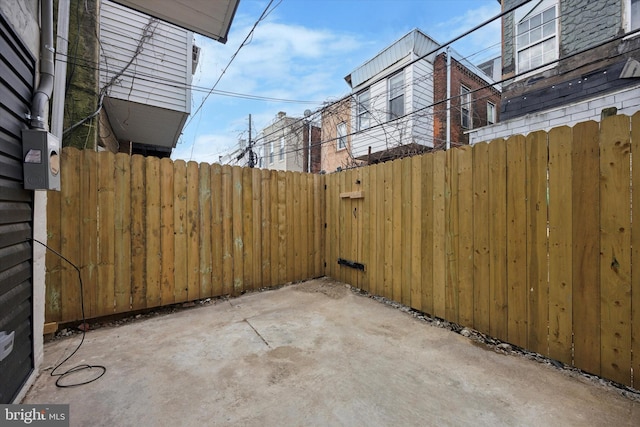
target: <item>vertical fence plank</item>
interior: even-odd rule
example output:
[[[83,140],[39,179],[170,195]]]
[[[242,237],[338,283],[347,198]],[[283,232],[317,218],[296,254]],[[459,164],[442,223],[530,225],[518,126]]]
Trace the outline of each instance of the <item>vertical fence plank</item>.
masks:
[[[293,202],[290,206],[290,210],[291,215],[289,219],[290,224],[293,228],[292,233],[287,236],[294,238],[288,240],[288,245],[292,246],[294,255],[291,281],[296,281],[300,280],[302,272],[302,261],[305,245],[303,241],[303,234],[302,229],[303,225],[302,216],[302,173],[295,172],[291,174],[291,180],[289,183],[288,193],[292,198]]]
[[[223,261],[224,257],[223,218],[223,209],[222,168],[218,163],[211,165],[211,217],[212,224],[211,239],[212,269],[212,295],[217,296],[224,295],[223,284]]]
[[[473,220],[474,216],[473,207],[473,156],[472,147],[464,146],[456,149],[458,169],[458,228],[459,232],[458,243],[458,322],[466,326],[473,326],[473,316],[474,312],[473,301],[473,257],[474,253],[473,228]]]
[[[97,185],[98,189],[98,243],[97,276],[97,288],[98,290],[96,315],[102,315],[114,314],[115,306],[115,287],[114,283],[115,277],[115,254],[114,250],[115,226],[115,155],[110,152],[98,153],[97,165],[98,179]]]
[[[287,221],[287,197],[286,174],[282,171],[277,171],[277,193],[278,197],[277,212],[277,235],[278,249],[276,258],[278,261],[278,279],[276,283],[277,285],[286,283],[288,279],[287,274]],[[291,263],[292,259],[288,261]]]
[[[222,179],[221,183],[222,189],[222,217],[223,221],[222,225],[223,243],[223,282],[222,291],[223,295],[231,295],[233,292],[233,277],[234,273],[233,258],[233,232],[232,228],[233,204],[233,195],[232,170],[230,165],[224,165],[222,168]]]
[[[371,269],[372,265],[371,256],[371,247],[374,236],[374,230],[372,226],[372,205],[371,179],[372,168],[368,167],[360,168],[362,182],[361,187],[365,196],[361,203],[362,209],[361,216],[362,214],[361,243],[360,247],[361,253],[361,262],[365,264],[365,271],[360,273],[361,277],[361,288],[368,292],[371,292]]]
[[[62,319],[61,283],[62,265],[63,260],[51,251],[46,250],[45,255],[45,302],[45,323],[54,322],[60,322]],[[61,248],[61,220],[62,216],[61,205],[63,195],[62,190],[65,186],[64,179],[73,179],[71,174],[67,170],[68,166],[66,163],[67,155],[61,154],[61,191],[52,191],[47,193],[47,241],[45,243],[56,251],[60,252]],[[33,242],[33,246],[39,245],[39,243]]]
[[[422,209],[423,214],[422,219],[422,228],[421,239],[422,251],[421,262],[423,267],[421,281],[421,299],[422,311],[433,315],[433,282],[434,248],[433,244],[434,204],[433,166],[434,154],[427,154],[421,157],[422,163],[421,183],[423,204]]]
[[[160,283],[162,259],[161,255],[160,216],[161,211],[160,204],[159,159],[154,157],[147,157],[145,171],[146,193],[145,219],[146,253],[145,259],[146,283],[147,288],[146,297],[146,307],[155,307],[161,305],[161,292]]]
[[[527,222],[528,226],[527,235],[527,288],[529,292],[528,307],[528,346],[532,351],[542,354],[548,354],[548,310],[547,253],[548,249],[547,242],[547,163],[548,159],[547,142],[547,135],[544,131],[530,133],[526,138],[527,198]]]
[[[115,193],[114,212],[114,282],[115,312],[121,313],[130,310],[131,278],[131,226],[132,222],[131,213],[131,156],[124,153],[117,153],[115,158],[114,189]]]
[[[402,296],[401,303],[407,306],[411,306],[411,284],[412,274],[411,270],[412,256],[412,241],[411,237],[412,229],[411,217],[412,213],[412,191],[411,182],[412,178],[411,163],[411,158],[407,157],[400,160],[402,171],[402,189],[401,194],[402,218],[401,229],[402,249],[401,280]]]
[[[550,357],[568,364],[572,363],[572,269],[567,267],[572,264],[572,244],[571,240],[572,234],[572,183],[571,160],[572,132],[571,128],[564,126],[552,129],[549,133],[549,285],[549,353]]]
[[[263,239],[262,232],[262,208],[261,204],[262,196],[262,174],[260,169],[251,169],[252,191],[252,204],[253,216],[252,220],[253,234],[253,242],[252,283],[253,289],[258,289],[264,286],[262,279],[262,264],[264,259],[262,252],[262,243]]]
[[[261,196],[259,200],[261,211],[261,250],[262,256],[260,276],[261,274],[261,286],[269,286],[272,284],[271,279],[271,272],[272,268],[271,259],[271,210],[271,206],[275,204],[271,190],[270,172],[265,169],[260,170]]]
[[[243,189],[242,200],[242,218],[243,240],[243,258],[244,272],[243,277],[244,285],[243,290],[250,290],[255,289],[256,284],[252,274],[256,263],[254,260],[253,231],[253,184],[252,173],[253,169],[249,168],[242,168],[242,185]]]
[[[599,240],[600,236],[599,223],[599,206],[600,202],[599,187],[599,124],[593,121],[577,124],[573,129],[572,160],[572,240],[573,244],[572,253],[572,305],[574,353],[574,364],[582,370],[595,374],[600,374],[600,335]]]
[[[286,171],[284,179],[285,190],[284,188],[285,219],[283,225],[285,230],[283,242],[285,249],[284,253],[286,258],[285,282],[292,282],[295,280],[296,266],[296,257],[297,247],[300,243],[295,241],[295,237],[296,219],[299,224],[299,218],[295,218],[295,211],[296,202],[300,202],[294,194],[294,173],[290,171]]]
[[[243,218],[243,210],[242,197],[243,193],[242,180],[242,169],[235,165],[232,169],[232,208],[231,212],[232,238],[233,245],[232,248],[233,280],[232,295],[240,295],[244,288],[244,259],[243,255],[244,251]]]
[[[131,217],[132,221],[131,252],[131,309],[136,310],[141,309],[146,307],[146,276],[145,265],[146,253],[145,216],[146,197],[145,184],[145,168],[146,164],[144,156],[139,155],[134,155],[131,159]]]
[[[445,178],[445,239],[446,267],[445,298],[445,318],[457,323],[458,321],[458,298],[459,294],[458,265],[459,250],[458,245],[459,230],[458,217],[458,171],[457,154],[458,148],[446,151]]]
[[[392,236],[391,265],[393,273],[392,278],[392,300],[402,302],[402,284],[403,280],[402,263],[403,254],[402,241],[402,185],[403,181],[402,166],[401,160],[396,160],[391,162],[392,178]]]
[[[631,243],[630,220],[630,174],[629,161],[630,151],[629,128],[629,118],[625,116],[611,116],[602,121],[600,137],[600,190],[601,200],[600,211],[601,225],[600,264],[601,286],[601,371],[604,376],[626,385],[630,385],[631,351],[631,281],[630,248]]]
[[[433,237],[432,241],[433,249],[433,314],[438,317],[445,318],[446,273],[446,255],[445,240],[446,232],[445,228],[446,224],[445,199],[445,180],[446,152],[442,151],[438,151],[433,154],[433,177],[432,181],[433,187]]]
[[[314,191],[313,195],[314,205],[315,233],[314,238],[316,251],[314,259],[315,263],[314,276],[319,277],[326,274],[324,266],[325,258],[325,251],[326,239],[324,238],[326,218],[326,211],[325,207],[326,199],[326,192],[324,188],[326,176],[317,174],[313,176],[314,184]]]
[[[634,374],[632,387],[640,390],[640,273],[637,268],[632,274],[631,283],[632,288],[631,290],[632,322],[631,326],[632,342],[632,369]],[[640,113],[636,113],[632,117],[631,121],[632,125],[631,135],[632,141],[632,153],[636,165],[640,164]],[[632,223],[632,263],[640,263],[640,223],[636,214],[635,227]],[[635,190],[633,200],[632,212],[640,212],[640,167],[632,168],[632,191]]]
[[[200,236],[198,231],[199,223],[199,201],[198,164],[193,161],[187,162],[187,193],[186,216],[187,250],[187,274],[186,278],[187,282],[187,300],[192,301],[200,298],[200,263],[199,256]]]
[[[82,244],[80,269],[82,273],[84,283],[92,285],[84,287],[84,301],[85,313],[87,317],[94,317],[97,311],[98,291],[95,285],[97,281],[97,242],[98,220],[97,215],[98,211],[97,182],[98,177],[97,160],[97,152],[89,150],[83,150],[81,153],[81,166],[80,175],[81,197],[80,201],[81,207],[81,214],[80,231]]]
[[[187,262],[188,252],[188,233],[187,210],[187,164],[183,161],[179,160],[174,163],[174,249],[174,256],[175,262],[174,271],[175,277],[174,298],[176,302],[183,302],[188,300],[188,266]]]
[[[61,180],[61,190],[63,197],[61,201],[61,220],[60,248],[62,254],[72,262],[79,266],[81,261],[82,244],[81,236],[78,232],[78,226],[81,222],[80,203],[81,197],[79,180],[71,177],[80,177],[80,161],[81,151],[71,148],[65,148],[62,152],[62,164],[66,165],[66,171],[69,178]],[[61,266],[60,300],[61,304],[61,322],[81,319],[78,277],[76,271],[69,263],[63,262]]]
[[[347,250],[350,239],[350,227],[348,230],[347,226],[351,224],[349,220],[348,212],[347,201],[340,198],[340,193],[347,191],[346,186],[346,177],[347,171],[340,171],[337,179],[338,185],[337,191],[335,195],[337,211],[338,212],[337,219],[338,232],[337,239],[337,257],[346,258]],[[337,265],[336,269],[338,280],[345,282],[348,282],[345,269],[342,265]],[[336,258],[330,261],[336,263]]]
[[[384,208],[384,265],[383,288],[382,296],[393,299],[393,270],[392,266],[393,242],[393,212],[392,205],[393,201],[392,197],[393,185],[392,162],[388,162],[381,165],[384,169],[384,196],[382,201]]]
[[[489,317],[490,307],[490,256],[489,249],[490,245],[489,222],[491,215],[489,208],[489,145],[483,142],[473,146],[473,193],[474,231],[474,257],[473,261],[474,269],[473,297],[474,303],[474,310],[473,327],[486,334],[490,333]]]
[[[490,306],[490,329],[491,335],[502,340],[507,340],[508,297],[507,268],[506,213],[506,140],[494,140],[489,145],[489,203],[491,215],[489,224],[490,242],[490,293],[491,297]]]
[[[204,162],[199,165],[198,189],[199,199],[198,205],[199,221],[198,227],[200,240],[199,264],[200,282],[200,298],[203,298],[212,296],[212,285],[211,281],[212,271],[211,236],[212,225],[211,218],[211,185],[210,166]]]
[[[526,211],[526,199],[525,188],[526,184],[525,147],[526,141],[523,136],[512,136],[507,141],[507,251],[508,317],[507,334],[509,342],[524,348],[527,344],[527,303],[528,295],[526,277],[526,248],[527,234]]]
[[[174,247],[175,243],[174,232],[175,227],[174,216],[174,166],[172,161],[168,158],[162,158],[160,162],[159,170],[160,176],[160,245],[162,265],[161,266],[160,290],[161,303],[164,305],[172,304],[176,301],[174,291],[176,282],[174,273],[175,265],[175,251]]]
[[[411,158],[411,196],[412,202],[411,211],[410,230],[409,237],[411,242],[410,289],[410,306],[418,310],[423,310],[422,303],[421,287],[422,281],[422,217],[423,213],[422,208],[422,189],[423,185],[422,172],[422,156],[415,156]]]
[[[384,209],[384,194],[385,190],[384,175],[384,170],[385,166],[381,164],[376,164],[370,172],[370,182],[369,193],[371,193],[371,209],[370,219],[374,232],[372,236],[373,240],[370,245],[370,281],[371,293],[377,295],[382,295],[384,291],[384,267],[385,257],[384,250],[385,246],[384,235],[385,222]],[[367,192],[364,196],[367,197]]]
[[[274,285],[280,284],[280,262],[281,262],[279,250],[280,246],[279,241],[280,205],[279,185],[278,172],[274,170],[269,172],[270,178],[270,195],[272,203],[271,204],[271,251],[271,284]]]

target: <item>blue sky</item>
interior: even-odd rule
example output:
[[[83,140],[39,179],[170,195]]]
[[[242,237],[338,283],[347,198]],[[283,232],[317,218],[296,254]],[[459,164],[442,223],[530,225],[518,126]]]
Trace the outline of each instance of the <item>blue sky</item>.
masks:
[[[219,155],[238,145],[238,138],[246,138],[248,131],[248,115],[252,114],[254,134],[273,122],[276,113],[283,110],[290,116],[301,117],[306,109],[315,111],[325,102],[338,99],[351,91],[343,78],[351,71],[414,28],[419,28],[439,42],[443,43],[501,12],[497,0],[284,0],[258,25],[249,43],[243,47],[217,85],[216,90],[255,96],[303,102],[284,102],[269,100],[246,99],[212,93],[198,113],[191,115],[171,158],[211,163],[217,161]],[[196,112],[207,92],[214,84],[231,58],[267,5],[269,0],[241,0],[226,45],[196,35],[196,43],[202,48],[200,62],[192,83],[197,89],[192,92],[192,113]],[[453,48],[465,56],[482,52],[469,59],[475,64],[499,55],[500,27],[498,21],[494,23],[454,44]]]

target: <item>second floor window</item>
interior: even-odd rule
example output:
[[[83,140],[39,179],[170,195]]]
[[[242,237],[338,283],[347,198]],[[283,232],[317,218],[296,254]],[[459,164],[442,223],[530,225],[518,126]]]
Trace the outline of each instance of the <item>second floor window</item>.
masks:
[[[270,143],[270,163],[272,164],[274,161],[274,143],[272,140]]]
[[[285,139],[286,138],[282,137],[280,139],[280,147],[279,156],[279,160],[284,160],[285,141]]]
[[[524,19],[517,23],[517,35],[516,39],[517,53],[517,65],[518,73],[524,72],[555,60],[558,58],[556,14],[556,5],[534,15],[529,15]]]
[[[487,124],[494,124],[496,121],[496,105],[490,102],[487,102]]]
[[[404,76],[403,71],[389,78],[388,84],[389,88],[389,104],[388,108],[389,114],[389,121],[404,115]]]
[[[468,129],[472,129],[471,102],[471,94],[469,88],[462,86],[460,88],[460,102],[461,120],[461,124],[462,128]]]
[[[346,148],[346,138],[347,140],[346,131],[346,125],[343,121],[343,123],[339,123],[337,126],[337,150],[340,150]]]
[[[369,89],[357,94],[357,109],[356,113],[357,119],[357,130],[359,131],[364,130],[370,127],[370,94]]]

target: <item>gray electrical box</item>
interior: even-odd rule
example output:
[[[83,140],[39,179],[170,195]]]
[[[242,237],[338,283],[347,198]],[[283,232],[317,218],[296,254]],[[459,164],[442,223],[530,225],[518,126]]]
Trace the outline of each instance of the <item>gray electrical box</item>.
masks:
[[[23,155],[23,164],[24,188],[31,190],[60,190],[60,144],[58,138],[50,133],[43,130],[31,129],[22,131]]]

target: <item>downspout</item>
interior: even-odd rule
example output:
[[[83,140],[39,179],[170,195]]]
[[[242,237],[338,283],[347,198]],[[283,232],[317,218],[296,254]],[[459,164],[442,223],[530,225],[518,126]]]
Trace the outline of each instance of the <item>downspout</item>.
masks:
[[[450,150],[451,140],[451,64],[450,49],[449,45],[446,49],[446,58],[447,63],[446,65],[447,69],[446,98],[447,99],[446,110],[447,114],[446,119],[446,150]]]
[[[38,86],[34,93],[31,106],[30,113],[27,117],[29,120],[29,126],[33,129],[45,129],[47,120],[46,115],[47,106],[53,89],[54,75],[54,58],[53,35],[53,0],[41,0],[40,13],[41,28],[40,37],[40,78]]]

